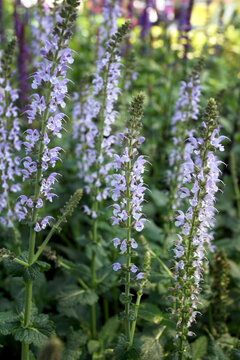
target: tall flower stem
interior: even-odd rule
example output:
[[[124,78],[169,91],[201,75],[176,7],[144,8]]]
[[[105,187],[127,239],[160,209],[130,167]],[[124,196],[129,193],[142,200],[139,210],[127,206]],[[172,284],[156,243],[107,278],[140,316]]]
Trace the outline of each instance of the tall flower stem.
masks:
[[[186,158],[183,164],[184,172],[184,176],[183,184],[189,183],[193,184],[192,188],[184,187],[180,189],[181,196],[189,198],[189,208],[185,213],[179,210],[179,216],[177,216],[175,224],[177,227],[181,226],[181,236],[179,233],[174,250],[175,256],[174,279],[177,283],[173,289],[175,293],[173,300],[174,306],[171,312],[176,315],[177,323],[178,355],[179,360],[186,359],[186,341],[188,336],[192,336],[193,332],[188,330],[195,320],[199,301],[198,295],[201,291],[200,284],[204,271],[204,261],[206,254],[206,244],[211,252],[213,250],[212,243],[213,235],[209,230],[214,226],[214,214],[215,208],[214,204],[216,200],[215,194],[218,190],[219,175],[220,171],[218,167],[220,163],[214,153],[218,148],[221,152],[225,149],[220,143],[227,137],[223,136],[219,136],[218,115],[217,105],[214,99],[210,99],[207,105],[205,113],[202,117],[203,121],[200,131],[201,136],[197,138],[193,137],[188,138],[189,150],[189,154]]]
[[[33,263],[34,259],[36,236],[36,232],[34,229],[34,225],[36,222],[38,215],[38,208],[34,206],[32,217],[32,224],[30,230],[29,239],[28,262],[30,267]],[[25,300],[24,321],[23,325],[25,328],[29,327],[31,318],[31,311],[32,293],[33,281],[28,281],[25,286]],[[36,177],[34,195],[34,201],[38,200],[40,193],[42,172],[41,163],[42,156],[44,152],[44,144],[42,140],[40,143],[38,154],[37,172]],[[43,113],[41,124],[41,131],[42,137],[46,130],[47,122],[49,115],[49,108],[48,108],[51,98],[52,85],[49,83],[46,90],[46,108]],[[22,342],[22,360],[29,360],[29,345]],[[51,69],[51,75],[53,75],[57,65],[57,61],[59,54],[59,49],[57,49],[53,59],[53,65]],[[61,48],[64,40],[64,28],[59,35],[59,48]],[[68,20],[66,17],[66,24]]]
[[[36,233],[34,229],[34,225],[36,222],[38,214],[38,208],[34,207],[32,219],[32,224],[30,230],[29,240],[28,261],[29,267],[33,262],[35,249]],[[25,299],[24,322],[24,327],[27,328],[30,323],[31,310],[32,294],[32,289],[33,283],[32,281],[28,281],[25,286]],[[40,192],[40,182],[42,174],[41,165],[40,167],[41,162],[41,158],[44,150],[44,145],[42,141],[39,148],[38,161],[38,166],[36,180],[35,184],[34,199],[37,200],[39,196]],[[29,345],[22,342],[22,360],[29,360]],[[42,119],[41,133],[44,134],[46,126],[46,122],[48,117],[48,108],[45,109]],[[46,104],[48,104],[50,100],[51,90],[51,86],[48,86],[47,93],[47,99]]]
[[[194,210],[190,229],[190,233],[186,240],[187,245],[186,260],[186,277],[188,280],[191,276],[192,268],[192,263],[194,259],[194,255],[192,251],[192,242],[193,238],[197,231],[197,226],[196,222],[199,216],[200,211],[202,207],[202,203],[204,198],[205,188],[203,187],[198,190],[197,195],[198,206],[194,208]],[[187,325],[188,320],[185,316],[185,309],[184,304],[182,309],[182,318],[181,329],[182,329],[180,337],[179,354],[179,360],[183,360],[185,357],[184,352],[185,348],[184,341],[185,340],[184,329]],[[202,160],[202,168],[205,169],[207,164],[207,151],[210,146],[210,139],[211,135],[210,133],[208,137],[207,135],[207,140],[205,144],[205,149],[203,153]],[[189,291],[187,287],[184,287],[184,293],[183,298],[188,300],[189,295]]]
[[[141,290],[148,279],[150,252],[147,252],[147,258],[144,265],[144,271],[137,274],[138,268],[132,261],[133,254],[132,250],[139,246],[132,235],[135,230],[139,232],[143,230],[146,219],[142,217],[142,204],[144,200],[144,193],[146,189],[144,185],[142,174],[144,173],[144,164],[147,162],[142,154],[138,156],[138,146],[144,142],[145,138],[139,136],[142,123],[144,95],[141,93],[132,99],[129,109],[130,117],[126,124],[126,131],[120,135],[124,149],[121,156],[115,153],[114,167],[118,172],[113,175],[113,179],[111,184],[113,187],[113,193],[112,197],[114,201],[120,201],[114,205],[113,216],[112,215],[113,225],[117,224],[124,228],[126,237],[122,240],[115,238],[112,240],[116,249],[120,245],[120,251],[125,257],[125,264],[113,263],[113,270],[116,271],[122,269],[123,275],[125,279],[125,291],[120,295],[120,300],[124,305],[124,311],[126,347],[128,351],[132,349],[136,323],[132,326],[134,319],[132,315],[134,316],[131,289],[131,281],[136,281]],[[140,297],[138,297],[137,306],[140,304]],[[131,273],[136,274],[132,279]]]
[[[132,160],[129,160],[127,168],[126,181],[127,190],[126,191],[127,209],[128,219],[127,217],[126,239],[127,243],[126,264],[127,267],[125,285],[125,295],[128,301],[126,302],[125,307],[125,321],[126,333],[127,339],[130,344],[130,348],[131,346],[131,333],[129,316],[130,306],[130,276],[131,254],[131,245],[130,247],[131,239],[131,204],[130,183],[131,161]],[[132,150],[132,142],[130,139],[129,154],[131,154]]]

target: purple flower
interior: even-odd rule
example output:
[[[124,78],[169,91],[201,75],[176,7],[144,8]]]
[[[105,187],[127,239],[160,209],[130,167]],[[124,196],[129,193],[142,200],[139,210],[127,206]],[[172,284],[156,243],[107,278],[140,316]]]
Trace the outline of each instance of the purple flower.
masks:
[[[113,174],[111,183],[112,187],[112,199],[116,202],[113,207],[112,225],[120,225],[126,229],[126,238],[121,243],[120,250],[124,252],[126,256],[131,256],[132,250],[130,249],[136,249],[138,245],[134,238],[131,237],[131,231],[142,231],[146,220],[143,216],[142,209],[146,187],[144,186],[143,175],[145,168],[146,161],[142,155],[139,156],[137,148],[139,145],[139,135],[141,124],[142,109],[144,98],[142,94],[140,94],[133,99],[130,108],[130,112],[131,118],[129,127],[121,136],[123,148],[121,155],[115,154],[114,161],[116,173]],[[137,268],[134,264],[129,269],[130,271],[136,273]],[[117,239],[117,245],[119,240],[121,239]]]
[[[117,32],[117,19],[122,16],[119,0],[112,2],[111,0],[107,0],[103,3],[102,12],[102,23],[100,27],[99,28],[99,39],[98,54],[98,58],[100,58],[104,55],[105,49],[105,45],[109,39],[113,35]]]
[[[120,250],[124,252],[127,250],[127,244],[126,240],[123,240],[120,247]]]
[[[136,249],[138,246],[137,242],[132,238],[131,241],[131,247],[134,249]]]
[[[138,269],[136,265],[133,264],[130,269],[130,270],[132,273],[136,273]]]
[[[120,270],[121,268],[121,264],[119,263],[114,263],[113,266],[113,270],[116,271]]]
[[[19,182],[21,173],[20,166],[21,164],[19,156],[19,152],[22,143],[20,139],[20,123],[18,119],[18,110],[14,102],[18,99],[18,91],[12,89],[9,80],[5,81],[5,79],[0,77],[0,223],[8,227],[13,227],[13,220],[24,214],[25,210],[21,209],[21,205],[20,202],[14,205],[11,202],[12,194],[21,190],[21,186]]]
[[[144,274],[145,273],[141,272],[137,274],[136,279],[139,280],[143,279],[144,275]]]
[[[221,163],[214,154],[217,149],[221,151],[224,149],[220,142],[226,138],[223,136],[219,136],[219,128],[217,122],[217,112],[215,100],[210,99],[205,113],[206,123],[202,123],[201,136],[195,138],[191,136],[188,141],[194,145],[194,152],[190,152],[186,157],[184,167],[189,169],[189,173],[187,177],[183,178],[183,184],[188,183],[190,190],[186,191],[187,188],[183,188],[186,200],[188,200],[188,209],[184,212],[179,210],[176,219],[175,225],[180,229],[174,250],[175,266],[174,279],[177,283],[175,289],[176,293],[174,297],[176,299],[179,291],[181,293],[183,288],[187,288],[192,289],[192,295],[185,298],[182,302],[178,300],[176,312],[178,313],[177,331],[186,325],[190,327],[195,318],[197,313],[196,308],[199,303],[198,296],[201,290],[200,285],[201,280],[202,282],[207,246],[211,252],[214,248],[212,244],[213,234],[210,230],[214,225],[215,203],[215,194],[218,190],[219,176],[221,173],[219,166]],[[192,162],[194,166],[188,167],[188,164]],[[188,307],[187,314],[183,311]]]
[[[120,239],[119,238],[115,238],[111,241],[114,243],[114,247],[117,248],[121,243]]]
[[[169,162],[171,169],[168,173],[170,184],[171,198],[173,199],[171,202],[171,211],[173,212],[181,205],[181,200],[187,196],[189,191],[187,187],[182,187],[183,181],[187,178],[189,181],[189,175],[192,171],[192,161],[189,156],[197,145],[195,137],[193,135],[194,131],[189,131],[186,124],[191,120],[196,120],[198,119],[201,90],[199,76],[199,70],[193,72],[193,73],[188,81],[182,81],[182,85],[180,89],[179,96],[175,106],[175,111],[172,120],[172,126],[171,130],[173,137],[174,147],[170,155]],[[188,137],[189,141],[185,142]],[[173,216],[171,215],[171,221]],[[183,159],[185,160],[183,164]]]
[[[116,22],[116,15],[113,14],[118,6],[116,1],[113,7],[109,7],[107,1],[106,6],[107,11],[111,13],[111,16],[106,16],[107,26],[111,26],[106,33],[107,41],[102,38],[103,32],[100,36],[103,42],[99,48],[96,73],[93,74],[93,80],[91,86],[84,88],[81,97],[86,99],[80,105],[78,95],[74,96],[77,101],[74,107],[73,112],[74,125],[73,126],[74,138],[78,139],[78,143],[76,147],[76,156],[78,160],[79,176],[85,182],[85,187],[92,196],[93,200],[100,202],[109,196],[109,185],[112,177],[113,161],[113,146],[116,142],[116,137],[111,134],[113,124],[118,116],[118,112],[114,108],[120,92],[119,85],[119,81],[121,74],[121,58],[118,51],[118,43],[111,36],[116,33],[117,29]],[[119,159],[120,163],[124,159]],[[105,94],[103,98],[101,94]],[[100,35],[102,30],[100,28]]]
[[[25,131],[25,139],[24,143],[26,154],[23,164],[24,168],[22,172],[24,180],[30,178],[36,179],[39,174],[39,168],[41,170],[39,195],[37,199],[33,196],[26,199],[25,195],[20,197],[22,203],[27,205],[27,211],[21,212],[21,219],[28,214],[30,218],[34,212],[34,208],[38,209],[43,207],[46,201],[52,202],[54,197],[57,196],[53,191],[53,186],[57,179],[57,172],[50,172],[60,159],[62,148],[58,146],[53,147],[54,137],[61,138],[62,134],[65,115],[59,110],[65,106],[65,98],[67,95],[67,85],[69,81],[66,76],[69,65],[73,62],[72,51],[67,46],[67,38],[61,38],[49,28],[43,30],[46,32],[42,34],[43,46],[38,54],[41,56],[41,62],[37,63],[37,68],[32,77],[32,87],[37,92],[31,96],[31,102],[26,112],[29,124],[32,124],[30,128]],[[42,220],[38,218],[35,227],[35,231],[39,231],[46,228],[51,218],[50,216],[45,216]],[[49,95],[39,95],[42,91],[42,86],[50,89]],[[33,159],[37,151],[41,152],[36,163]],[[39,125],[39,118],[42,119],[41,131]],[[59,23],[63,21],[56,12]],[[51,9],[45,8],[47,15]],[[44,24],[44,16],[40,23]],[[44,25],[49,26],[48,21]]]

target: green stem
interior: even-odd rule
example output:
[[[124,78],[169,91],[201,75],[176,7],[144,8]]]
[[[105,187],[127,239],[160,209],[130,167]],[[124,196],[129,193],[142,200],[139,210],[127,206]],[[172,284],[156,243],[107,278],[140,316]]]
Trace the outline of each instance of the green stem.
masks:
[[[105,322],[108,321],[109,317],[109,303],[107,298],[104,298],[103,301],[104,310],[104,314]]]
[[[127,212],[128,216],[127,220],[126,237],[127,246],[126,263],[127,268],[126,272],[125,287],[125,295],[127,299],[128,300],[129,300],[130,296],[130,277],[131,255],[131,203],[130,184],[131,162],[130,158],[127,166],[126,177],[126,188]],[[125,320],[126,334],[127,340],[131,345],[131,333],[129,316],[130,314],[130,301],[128,301],[125,305]],[[130,140],[129,153],[130,155],[131,153],[131,142]]]
[[[28,263],[17,258],[14,258],[13,261],[14,261],[25,267],[28,267],[30,265]]]
[[[29,344],[23,343],[22,344],[21,355],[21,359],[28,359],[29,357]]]
[[[32,263],[35,263],[38,259],[41,254],[44,250],[51,238],[56,231],[60,225],[61,224],[61,220],[58,220],[58,221],[51,229],[47,236],[38,249],[35,255],[34,256]]]
[[[210,304],[208,308],[208,313],[209,325],[210,333],[213,334],[213,324],[212,309],[212,305]]]
[[[92,254],[91,269],[91,289],[94,289],[96,285],[96,254],[95,250],[92,250]],[[92,306],[91,304],[91,326],[92,338],[95,339],[96,339],[97,335],[96,324],[96,307],[94,303]]]
[[[130,348],[132,347],[133,343],[134,337],[136,326],[137,321],[138,311],[140,304],[141,298],[143,293],[142,288],[137,292],[137,297],[135,307],[135,319],[132,324],[131,330],[130,341]]]

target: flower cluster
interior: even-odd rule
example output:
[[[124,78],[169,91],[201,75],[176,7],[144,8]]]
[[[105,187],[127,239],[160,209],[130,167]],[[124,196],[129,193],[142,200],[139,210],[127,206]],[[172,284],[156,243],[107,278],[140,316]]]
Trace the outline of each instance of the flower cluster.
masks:
[[[119,2],[119,0],[106,0],[103,5],[102,10],[102,23],[99,29],[99,38],[98,43],[99,41],[98,52],[98,59],[100,59],[104,56],[105,50],[105,44],[106,46],[108,40],[117,32],[117,20],[122,14]]]
[[[32,38],[32,51],[36,58],[34,62],[34,66],[38,66],[38,61],[41,56],[41,52],[42,44],[45,44],[49,39],[54,27],[55,18],[57,15],[57,10],[56,12],[57,7],[51,7],[45,2],[41,1],[38,6],[32,9],[33,13],[33,18],[34,20],[31,28]],[[58,17],[58,21],[62,19]]]
[[[130,113],[131,117],[129,123],[126,127],[127,129],[124,133],[120,135],[124,148],[121,156],[114,154],[114,167],[117,172],[113,176],[111,183],[112,187],[112,199],[116,202],[113,206],[112,224],[121,226],[126,228],[126,239],[120,240],[119,238],[115,238],[112,240],[115,248],[119,247],[122,253],[129,255],[131,249],[135,249],[139,246],[133,237],[131,235],[131,230],[142,231],[146,220],[143,216],[142,211],[142,206],[144,199],[144,195],[146,188],[144,184],[142,175],[144,172],[146,161],[142,155],[138,155],[138,146],[144,142],[145,138],[139,136],[140,132],[142,112],[144,97],[141,93],[133,99],[130,108]],[[117,271],[122,267],[120,263],[113,263],[113,270]],[[133,263],[128,270],[134,273],[138,270],[136,266]],[[141,279],[144,274],[142,273],[138,273],[136,278]]]
[[[170,196],[171,200],[171,210],[176,210],[180,205],[179,195],[178,193],[179,189],[182,185],[182,171],[181,164],[182,160],[188,157],[189,146],[185,142],[186,138],[192,135],[194,131],[188,131],[188,123],[192,120],[197,120],[199,113],[199,105],[201,92],[200,91],[200,71],[202,67],[202,58],[198,65],[194,68],[189,80],[185,82],[184,80],[181,87],[178,100],[175,106],[175,112],[172,118],[172,126],[171,131],[173,138],[174,147],[170,155],[169,164],[172,170],[168,172],[171,188],[171,192]]]
[[[78,163],[79,171],[79,176],[86,182],[85,191],[93,197],[93,204],[95,200],[99,202],[103,199],[106,199],[109,194],[109,188],[108,184],[110,179],[109,173],[113,166],[112,158],[113,156],[113,151],[112,147],[116,140],[115,136],[111,135],[111,127],[118,114],[114,107],[120,91],[118,84],[120,75],[121,59],[118,52],[118,46],[122,39],[128,31],[129,24],[126,23],[113,35],[108,43],[107,49],[103,57],[98,60],[98,71],[94,75],[91,90],[87,90],[88,94],[86,101],[79,110],[81,116],[76,123],[79,130],[78,136],[80,140],[76,148],[76,155],[79,159]],[[85,212],[95,218],[97,215],[94,209],[91,210],[85,205]],[[99,125],[95,124],[97,118]]]
[[[63,129],[64,113],[59,112],[59,108],[64,108],[68,80],[66,76],[69,65],[73,63],[72,52],[67,46],[70,35],[69,30],[75,18],[75,8],[80,4],[76,1],[68,0],[60,11],[61,21],[56,24],[55,28],[50,40],[45,40],[44,46],[41,50],[42,61],[39,65],[37,70],[33,76],[32,88],[38,91],[32,97],[30,108],[26,111],[29,124],[37,124],[39,118],[42,119],[41,130],[32,126],[25,133],[25,140],[24,144],[26,153],[23,163],[23,179],[35,179],[37,185],[34,196],[28,196],[24,195],[20,196],[20,201],[26,218],[27,214],[35,224],[34,228],[36,232],[45,229],[52,217],[47,216],[40,220],[37,217],[37,209],[43,208],[44,201],[52,201],[56,195],[53,191],[53,186],[57,179],[58,174],[55,171],[47,175],[46,171],[54,167],[59,158],[62,150],[60,146],[52,147],[50,144],[54,137],[61,138],[61,133]],[[46,87],[46,94],[41,96],[41,87]]]
[[[206,252],[206,244],[210,250],[214,249],[212,245],[213,233],[211,230],[214,225],[214,216],[215,210],[214,205],[216,200],[215,194],[218,190],[219,175],[220,173],[219,166],[221,163],[214,153],[217,149],[223,152],[224,148],[221,143],[225,136],[219,136],[219,127],[217,121],[218,116],[217,107],[214,99],[210,99],[203,117],[200,137],[194,137],[192,136],[188,139],[189,153],[182,166],[183,172],[183,185],[180,191],[181,197],[188,199],[189,206],[186,212],[178,211],[178,215],[176,219],[175,225],[181,229],[174,249],[175,267],[174,279],[177,283],[173,300],[176,304],[176,310],[173,311],[177,318],[177,332],[179,337],[185,339],[187,335],[192,335],[192,332],[188,330],[197,315],[198,301],[198,295],[200,291],[200,284],[203,274],[203,264]]]
[[[20,157],[17,155],[21,148],[20,131],[20,123],[18,117],[18,109],[15,103],[19,96],[18,90],[12,88],[9,80],[6,74],[10,73],[9,63],[11,65],[11,59],[13,54],[13,50],[15,46],[15,42],[10,42],[3,56],[1,63],[0,76],[0,179],[1,177],[0,186],[1,190],[0,197],[0,223],[8,227],[13,227],[13,220],[17,217],[21,216],[21,211],[18,203],[14,206],[12,206],[10,198],[12,193],[16,193],[21,190],[21,186],[17,179],[21,175],[20,164]]]

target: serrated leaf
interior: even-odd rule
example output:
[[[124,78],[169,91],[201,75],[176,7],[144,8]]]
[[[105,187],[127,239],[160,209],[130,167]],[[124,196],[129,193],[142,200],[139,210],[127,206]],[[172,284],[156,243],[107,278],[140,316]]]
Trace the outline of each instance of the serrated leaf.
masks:
[[[54,326],[53,322],[49,320],[48,316],[44,314],[39,314],[41,315],[36,316],[33,323],[27,328],[20,327],[14,331],[14,336],[15,340],[22,342],[24,342],[27,344],[33,344],[36,346],[42,346],[45,341],[50,337],[54,330]]]
[[[37,279],[39,277],[40,273],[40,268],[38,264],[36,263],[34,263],[34,264],[28,267],[25,267],[23,271],[23,278],[25,282],[33,281]]]
[[[202,359],[202,358],[207,352],[208,341],[206,336],[201,336],[191,344],[192,348],[192,354],[193,360],[197,360]]]
[[[92,305],[97,302],[98,298],[97,294],[92,290],[88,289],[89,290],[81,289],[75,287],[70,291],[64,293],[64,294],[60,296],[59,301],[59,305],[62,307],[69,307],[74,306],[79,304],[84,305]]]
[[[20,324],[17,314],[11,311],[6,311],[8,312],[4,312],[0,313],[0,334],[5,335],[11,334]]]
[[[114,351],[114,352],[116,359],[117,360],[138,360],[140,359],[141,351],[141,344],[139,341],[135,340],[134,341],[131,349],[129,351],[128,349],[128,345],[129,345],[124,334],[121,334],[118,339],[118,343]]]
[[[87,335],[81,330],[73,332],[72,333],[71,331],[67,338],[67,342],[62,356],[62,360],[77,360],[81,357],[82,351],[81,347],[85,345],[87,341]]]
[[[22,276],[25,282],[32,281],[33,281],[38,278],[41,272],[46,271],[50,269],[50,265],[48,263],[41,261],[37,261],[33,264],[30,266],[26,267],[14,261],[10,261],[5,259],[4,262],[9,274],[10,275],[14,277],[20,277]],[[28,262],[28,252],[24,251],[18,258],[19,259]]]

